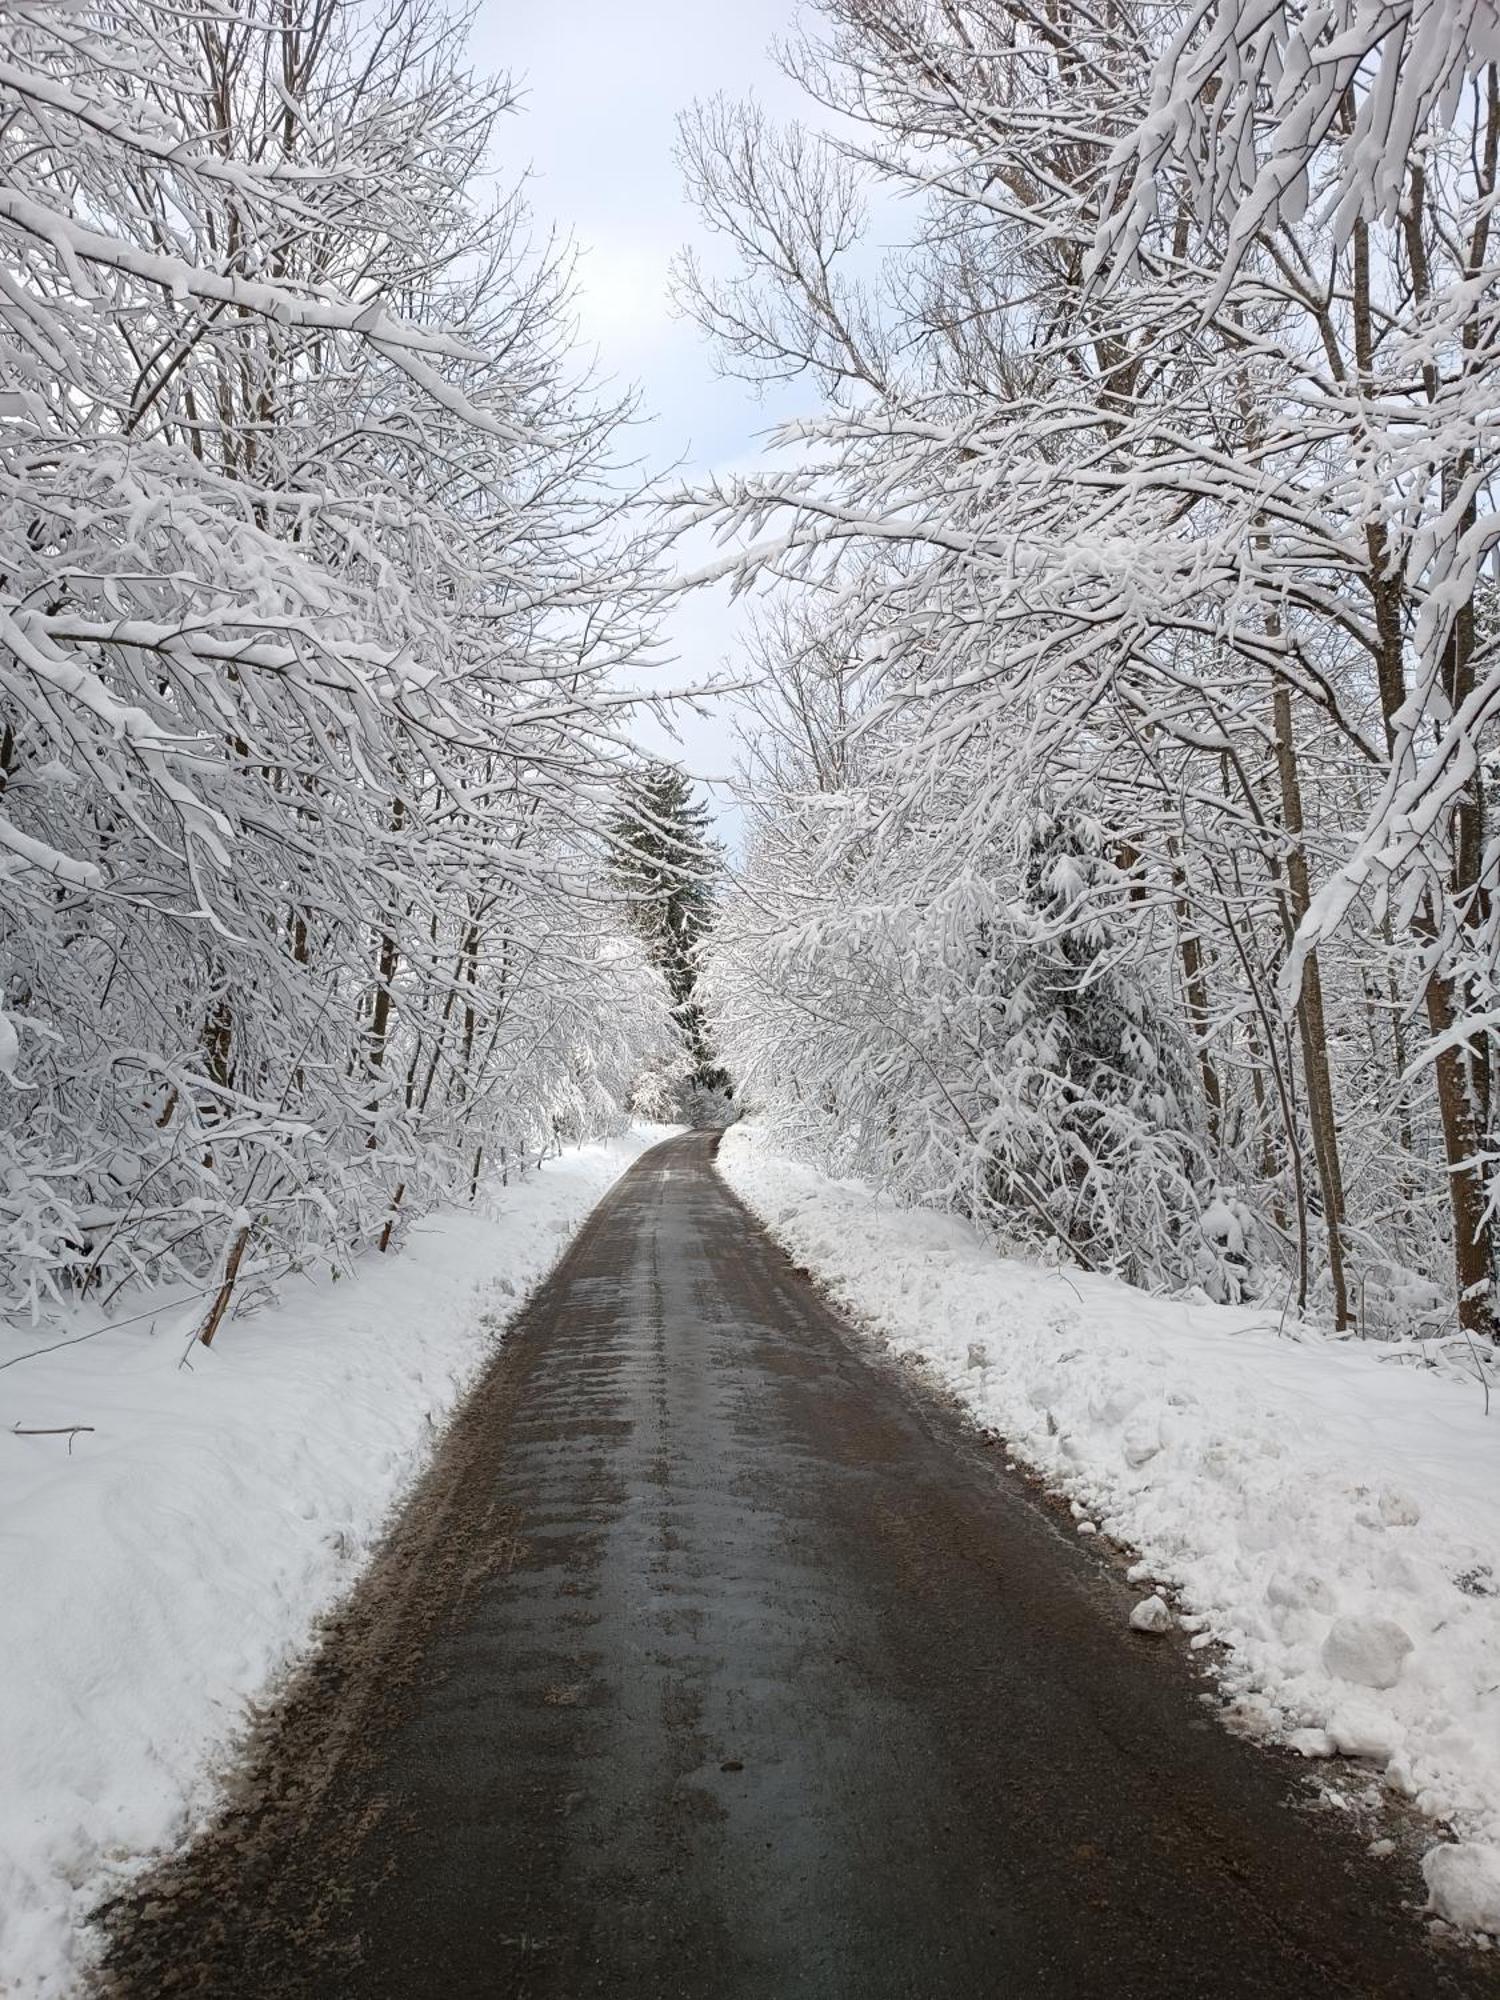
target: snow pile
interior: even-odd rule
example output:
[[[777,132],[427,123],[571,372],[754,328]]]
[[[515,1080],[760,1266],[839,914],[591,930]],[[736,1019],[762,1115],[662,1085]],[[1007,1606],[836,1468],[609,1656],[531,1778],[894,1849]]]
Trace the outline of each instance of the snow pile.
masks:
[[[1481,1389],[1411,1366],[1378,1345],[1278,1329],[1276,1313],[1153,1298],[1113,1280],[1001,1259],[960,1219],[891,1205],[857,1182],[837,1182],[767,1152],[743,1124],[726,1136],[718,1161],[727,1180],[798,1262],[902,1352],[921,1356],[982,1423],[1005,1436],[1014,1454],[1074,1501],[1074,1519],[1140,1551],[1131,1579],[1161,1588],[1138,1607],[1138,1628],[1156,1632],[1170,1597],[1197,1648],[1219,1639],[1230,1651],[1218,1672],[1239,1726],[1313,1755],[1359,1756],[1377,1765],[1386,1785],[1461,1834],[1464,1844],[1429,1855],[1425,1871],[1434,1910],[1461,1928],[1500,1931],[1500,1411],[1487,1420]]]
[[[0,1682],[0,1993],[30,1996],[68,1992],[83,1950],[78,1927],[134,1856],[176,1839],[214,1797],[214,1774],[254,1698],[304,1647],[314,1622],[347,1590],[370,1554],[392,1505],[427,1459],[439,1427],[490,1353],[504,1321],[554,1262],[603,1192],[661,1131],[639,1130],[608,1144],[573,1150],[498,1196],[497,1216],[441,1211],[415,1226],[402,1255],[370,1258],[345,1282],[289,1280],[276,1307],[222,1327],[213,1350],[194,1349],[191,1370],[178,1367],[202,1301],[0,1370],[0,1429],[92,1425],[78,1437],[0,1435],[0,1590],[5,1632]],[[38,1344],[35,1330],[0,1333],[0,1363]]]

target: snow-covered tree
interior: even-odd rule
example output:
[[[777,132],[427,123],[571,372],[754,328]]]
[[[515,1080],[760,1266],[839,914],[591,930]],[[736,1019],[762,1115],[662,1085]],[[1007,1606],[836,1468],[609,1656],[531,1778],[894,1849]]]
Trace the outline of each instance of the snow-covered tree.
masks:
[[[654,760],[629,773],[622,782],[620,802],[611,824],[613,874],[632,925],[666,986],[683,1051],[671,1077],[657,1073],[651,1087],[659,1115],[679,1114],[694,1122],[715,1122],[727,1111],[730,1081],[715,1054],[696,993],[701,951],[714,919],[714,884],[723,872],[722,852],[708,832],[709,808],[696,798],[690,778],[673,766]]]
[[[650,566],[610,451],[619,415],[569,363],[566,260],[532,239],[520,201],[488,196],[477,176],[508,93],[467,68],[459,23],[425,0],[354,9],[323,0],[180,11],[145,0],[107,9],[22,0],[2,29],[8,111],[0,143],[0,820],[6,1124],[0,1180],[0,1266],[12,1308],[167,1276],[203,1286],[390,1237],[396,1220],[575,1121],[609,1116],[659,1028],[659,987],[611,917],[604,883],[606,806],[626,747],[610,670],[642,648]]]
[[[926,919],[957,882],[988,878],[1036,812],[1096,827],[1098,859],[1065,919],[1087,937],[1102,924],[1145,966],[1192,1059],[1173,1120],[1256,1219],[1256,1239],[1339,1324],[1402,1313],[1451,1256],[1453,1312],[1471,1334],[1493,1332],[1495,857],[1483,774],[1494,754],[1495,650],[1483,608],[1494,538],[1486,430],[1497,268],[1489,238],[1500,124],[1492,9],[1349,6],[1038,11],[1021,0],[823,0],[789,67],[839,121],[826,138],[715,103],[685,125],[688,180],[732,261],[684,266],[682,294],[732,370],[806,382],[821,401],[779,436],[772,465],[686,500],[685,515],[749,544],[718,566],[812,604],[874,710],[838,732],[845,745],[888,743],[875,764],[847,751],[822,870],[878,868],[904,919]],[[877,263],[860,244],[872,197],[887,236],[908,213],[910,236]],[[766,929],[800,907],[788,872]]]
[[[765,647],[756,739],[747,776],[750,846],[707,953],[706,1000],[713,1025],[749,1101],[789,1145],[841,1170],[871,1175],[912,1199],[950,1203],[1007,1240],[1033,1243],[1148,1282],[1202,1283],[1218,1297],[1237,1296],[1251,1280],[1248,1212],[1235,1213],[1225,1242],[1226,1204],[1193,1088],[1189,1042],[1170,1016],[1170,993],[1135,935],[1105,909],[1123,879],[1097,824],[1075,809],[1050,810],[1018,773],[1008,837],[951,874],[941,865],[947,824],[980,768],[961,753],[921,815],[903,814],[897,832],[880,824],[902,771],[902,731],[882,711],[866,712],[848,763],[832,772],[821,753],[829,719],[857,703],[823,650],[788,660]],[[773,690],[786,690],[778,727]]]

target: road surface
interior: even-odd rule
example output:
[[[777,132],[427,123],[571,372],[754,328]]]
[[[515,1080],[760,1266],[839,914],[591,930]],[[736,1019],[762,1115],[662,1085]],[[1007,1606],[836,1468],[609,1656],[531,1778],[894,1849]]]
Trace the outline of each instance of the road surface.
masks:
[[[940,1996],[1422,1995],[1497,1991],[1484,1957],[1430,1945],[1411,1907],[1413,1870],[1366,1857],[1369,1834],[1316,1810],[1300,1766],[1232,1739],[1215,1723],[1181,1647],[1127,1632],[1128,1588],[947,1408],[844,1325],[715,1176],[710,1135],[690,1135],[647,1153],[604,1202],[517,1324],[371,1572],[256,1752],[223,1823],[113,1914],[108,1990],[140,2000],[190,1993],[258,2000],[505,2000],[606,1994],[613,2000],[940,2000]]]

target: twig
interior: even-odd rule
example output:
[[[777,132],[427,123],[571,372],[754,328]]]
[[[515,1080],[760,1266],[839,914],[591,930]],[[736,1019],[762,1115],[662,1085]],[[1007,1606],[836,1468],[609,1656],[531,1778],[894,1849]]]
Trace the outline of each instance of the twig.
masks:
[[[81,1433],[93,1433],[95,1426],[83,1424],[55,1427],[28,1427],[17,1424],[12,1426],[12,1434],[19,1436],[41,1436],[64,1435],[68,1438],[68,1455],[71,1456],[74,1436]]]
[[[1490,1392],[1489,1381],[1471,1336],[1467,1328],[1461,1328],[1480,1383],[1483,1390],[1484,1400],[1484,1413],[1487,1418],[1490,1413]]]
[[[1290,1305],[1294,1280],[1289,1281],[1277,1327],[1277,1337],[1280,1338],[1284,1335],[1287,1314]]]
[[[390,1209],[381,1232],[378,1244],[379,1253],[385,1254],[388,1250],[394,1227],[405,1191],[405,1181],[397,1186],[390,1204]]]
[[[167,1308],[155,1306],[129,1319],[118,1321],[106,1321],[84,1333],[29,1350],[0,1362],[0,1371],[30,1359],[40,1357],[160,1315]],[[178,1303],[185,1303],[187,1299],[205,1296],[212,1287],[201,1287],[186,1294]]]
[[[239,1269],[251,1232],[251,1225],[247,1223],[239,1229],[226,1258],[223,1276],[217,1295],[204,1320],[195,1333],[194,1340],[206,1346],[210,1346],[233,1293]]]

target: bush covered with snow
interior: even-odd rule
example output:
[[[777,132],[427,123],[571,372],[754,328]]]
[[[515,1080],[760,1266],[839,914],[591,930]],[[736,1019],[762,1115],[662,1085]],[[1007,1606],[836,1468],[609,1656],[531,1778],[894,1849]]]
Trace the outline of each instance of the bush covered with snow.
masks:
[[[1191,1088],[1188,1046],[1167,1015],[1158,976],[1099,909],[1121,881],[1095,826],[1076,814],[1024,814],[1008,848],[996,843],[987,869],[966,868],[946,882],[929,877],[948,801],[938,800],[927,836],[896,853],[869,845],[861,861],[828,867],[845,815],[816,801],[759,819],[742,880],[727,896],[707,952],[706,1001],[718,1042],[747,1099],[783,1144],[836,1171],[860,1172],[907,1199],[955,1208],[1004,1240],[1038,1245],[1142,1282],[1198,1283],[1218,1298],[1238,1299],[1255,1284],[1256,1228],[1248,1209],[1220,1191]]]

